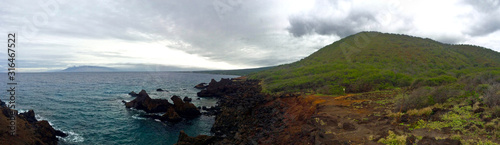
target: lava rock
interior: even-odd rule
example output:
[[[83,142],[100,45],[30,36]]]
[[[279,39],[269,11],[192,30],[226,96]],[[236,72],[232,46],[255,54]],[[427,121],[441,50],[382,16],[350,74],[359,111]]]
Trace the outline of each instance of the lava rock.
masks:
[[[173,107],[170,107],[166,113],[162,115],[162,116],[160,120],[164,121],[175,122],[180,122],[182,119],[177,113]]]
[[[125,106],[128,108],[134,108],[139,110],[143,110],[147,112],[148,113],[152,113],[165,112],[169,109],[168,108],[172,106],[173,105],[169,103],[168,100],[158,99],[151,99],[145,90],[141,90],[141,91],[134,100],[125,103]]]
[[[37,119],[35,118],[35,114],[33,110],[29,110],[29,111],[24,113],[20,113],[19,115],[25,118],[28,122],[32,124],[37,122]]]
[[[0,107],[5,107],[6,105],[6,103],[1,100],[0,101]]]
[[[129,93],[128,94],[133,97],[137,97],[139,95],[135,92],[133,91]]]
[[[188,96],[184,97],[183,101],[186,102],[191,102],[192,100],[193,99],[189,98],[187,97]]]
[[[164,90],[160,88],[156,89],[156,91],[161,92],[169,92],[166,90]]]
[[[343,129],[348,131],[352,131],[356,130],[356,128],[354,124],[347,122],[345,123],[343,123],[342,128]]]
[[[175,95],[170,99],[174,102],[174,106],[175,112],[177,112],[181,117],[186,118],[193,118],[197,117],[201,114],[197,107],[193,104],[189,102],[184,102],[179,96],[175,96]]]
[[[205,85],[207,83],[201,83],[195,86],[194,87],[194,88],[199,89],[204,89],[208,87],[209,86]]]

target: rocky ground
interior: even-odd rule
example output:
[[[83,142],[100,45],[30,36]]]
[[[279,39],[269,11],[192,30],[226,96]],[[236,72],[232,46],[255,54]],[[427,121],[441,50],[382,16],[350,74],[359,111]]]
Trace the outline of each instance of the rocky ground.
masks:
[[[207,90],[198,94],[205,97],[219,97],[218,106],[221,108],[219,114],[216,115],[216,120],[211,130],[216,136],[207,136],[203,135],[195,137],[191,137],[187,136],[181,132],[177,145],[190,144],[309,144],[314,143],[315,136],[310,135],[317,130],[310,119],[315,111],[315,107],[313,106],[299,95],[291,94],[270,95],[261,93],[260,81],[256,80],[234,80],[224,79],[219,82],[213,81],[208,85]]]
[[[59,130],[55,130],[47,121],[43,120],[40,121],[36,120],[34,110],[29,110],[28,112],[17,114],[17,111],[11,109],[6,106],[0,100],[0,144],[19,145],[31,144],[44,145],[54,145],[58,144],[58,139],[56,136],[66,137],[67,135]],[[16,134],[13,136],[9,133],[10,129],[9,130],[10,119],[11,117],[15,117],[16,123]],[[14,111],[16,113],[11,113]],[[11,115],[14,114],[14,116]]]
[[[467,105],[444,105],[408,111],[402,114],[396,105],[399,95],[404,93],[405,89],[401,89],[335,96],[312,94],[267,94],[261,93],[260,81],[254,80],[236,80],[224,79],[219,82],[213,80],[199,95],[206,97],[219,97],[218,106],[220,110],[216,116],[216,120],[212,128],[213,136],[202,135],[195,137],[190,137],[181,132],[177,145],[192,144],[318,144],[330,145],[341,144],[445,144],[451,145],[460,144],[494,143],[495,137],[487,139],[488,134],[494,135],[498,134],[495,125],[498,127],[498,121],[497,116],[486,113],[476,101],[475,107],[467,107]],[[453,120],[447,119],[451,116],[458,117]],[[482,123],[480,119],[475,119],[474,116],[483,118]],[[455,125],[459,120],[462,126]]]

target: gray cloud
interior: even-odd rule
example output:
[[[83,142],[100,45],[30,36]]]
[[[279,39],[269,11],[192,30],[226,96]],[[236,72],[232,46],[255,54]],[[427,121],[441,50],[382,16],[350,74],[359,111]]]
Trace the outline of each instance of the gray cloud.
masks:
[[[366,24],[377,23],[377,21],[374,16],[374,15],[364,11],[351,11],[346,17],[342,19],[328,18],[315,18],[314,16],[310,17],[298,16],[291,17],[289,20],[290,22],[290,26],[287,30],[294,36],[299,37],[305,35],[311,34],[330,35],[336,35],[341,37],[345,37],[356,33],[360,31]]]
[[[95,0],[66,2],[58,0],[59,5],[58,10],[53,16],[49,15],[47,25],[35,24],[38,31],[33,38],[23,40],[24,65],[31,67],[65,67],[77,63],[78,56],[90,56],[104,60],[102,64],[111,65],[119,63],[114,61],[132,59],[137,61],[142,58],[128,55],[124,52],[114,52],[103,46],[101,50],[88,50],[78,43],[94,42],[94,40],[116,40],[128,42],[155,43],[161,43],[167,48],[177,50],[215,62],[223,62],[234,65],[255,67],[275,65],[292,62],[309,55],[316,50],[341,38],[362,31],[378,31],[394,33],[401,33],[434,39],[448,43],[458,43],[482,36],[494,33],[500,29],[499,8],[498,0],[474,1],[464,0],[460,5],[470,6],[479,16],[466,27],[455,31],[459,33],[428,32],[423,28],[417,28],[414,19],[418,14],[406,14],[405,9],[383,3],[371,4],[364,2],[333,0],[334,1],[317,0],[313,8],[294,11],[287,7],[288,1],[235,1],[223,0],[155,1]],[[23,26],[33,23],[33,16],[45,13],[44,9],[36,2],[25,0],[11,1],[1,0],[5,5],[0,6],[0,32],[15,31],[22,33]],[[66,40],[79,40],[74,42],[66,42]],[[78,63],[86,61],[80,59]],[[121,65],[130,67],[135,65]],[[29,35],[23,32],[22,36]],[[135,62],[122,62],[133,64]],[[475,17],[471,15],[466,18]],[[176,66],[182,68],[187,66]],[[133,48],[139,50],[143,48]],[[104,59],[109,58],[109,62]]]
[[[465,33],[472,36],[484,36],[495,32],[499,30],[500,30],[500,17],[498,17],[500,14],[500,0],[486,0],[482,1],[464,0],[463,2],[467,5],[469,5],[473,7],[477,12],[478,13],[476,17],[480,19],[476,21],[471,22],[471,25],[469,29],[465,30]]]

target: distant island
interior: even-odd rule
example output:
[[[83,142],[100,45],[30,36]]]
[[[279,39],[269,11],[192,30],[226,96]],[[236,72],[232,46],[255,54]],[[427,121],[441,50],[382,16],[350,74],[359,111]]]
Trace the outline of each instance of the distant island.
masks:
[[[70,67],[60,71],[63,72],[115,72],[120,70],[112,68],[107,67],[95,66],[72,66],[74,67]]]

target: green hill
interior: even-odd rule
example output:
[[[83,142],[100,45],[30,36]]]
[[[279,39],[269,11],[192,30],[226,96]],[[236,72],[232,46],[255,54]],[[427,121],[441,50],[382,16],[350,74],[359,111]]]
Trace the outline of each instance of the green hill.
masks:
[[[483,47],[467,45],[454,45],[441,43],[433,40],[404,35],[373,32],[362,32],[347,37],[328,45],[307,57],[294,63],[282,65],[266,70],[248,75],[250,78],[263,80],[264,89],[271,92],[295,92],[299,91],[329,94],[344,94],[343,88],[348,93],[364,92],[412,86],[416,87],[423,86],[435,86],[455,82],[466,76],[480,72],[490,72],[498,76],[500,68],[500,53]]]

